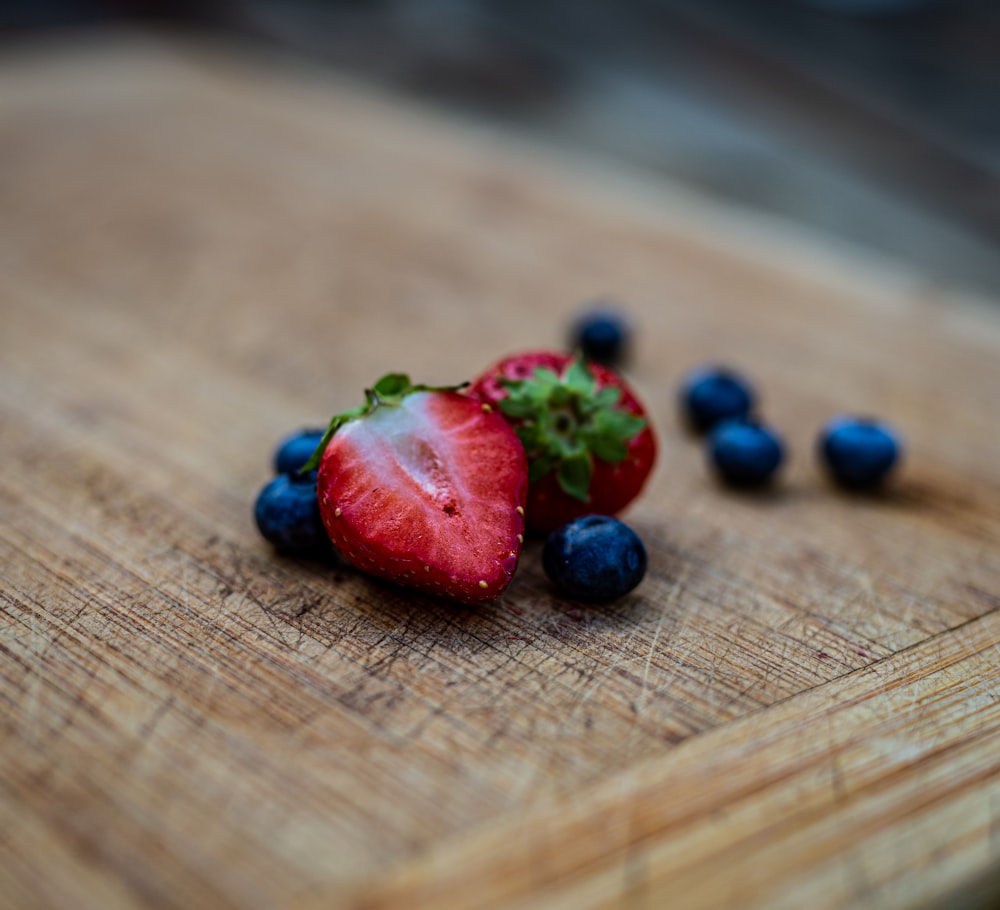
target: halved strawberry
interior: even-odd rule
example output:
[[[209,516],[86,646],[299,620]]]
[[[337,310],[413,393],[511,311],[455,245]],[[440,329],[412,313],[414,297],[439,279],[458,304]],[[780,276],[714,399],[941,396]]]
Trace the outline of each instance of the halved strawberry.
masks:
[[[305,470],[318,466],[317,492],[322,519],[333,544],[350,563],[374,576],[461,602],[475,603],[495,598],[506,588],[517,566],[523,540],[527,466],[524,449],[507,422],[487,405],[454,389],[413,385],[405,374],[388,374],[367,391],[365,405],[335,417]]]
[[[610,368],[554,351],[532,351],[507,356],[482,373],[472,384],[469,393],[501,411],[514,428],[526,450],[529,461],[529,486],[526,517],[528,530],[546,533],[584,514],[614,515],[622,510],[639,494],[655,462],[656,444],[645,410],[625,380]]]

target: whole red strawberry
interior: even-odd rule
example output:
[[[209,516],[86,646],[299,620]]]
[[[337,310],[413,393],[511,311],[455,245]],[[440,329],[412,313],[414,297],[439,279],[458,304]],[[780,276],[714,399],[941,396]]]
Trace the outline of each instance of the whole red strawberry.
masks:
[[[495,598],[506,588],[517,566],[523,540],[527,469],[524,449],[505,419],[479,401],[455,390],[413,385],[405,374],[389,374],[366,392],[366,404],[333,418],[321,444],[303,471],[318,467],[317,492],[322,519],[331,540],[346,559],[361,570],[390,581],[464,603],[475,603]]]
[[[470,394],[499,409],[513,426],[529,457],[529,483],[526,523],[531,531],[546,533],[582,515],[593,513],[614,515],[623,509],[639,494],[655,462],[656,444],[645,410],[624,379],[609,368],[569,355],[548,351],[534,351],[507,356],[486,370],[471,386]]]

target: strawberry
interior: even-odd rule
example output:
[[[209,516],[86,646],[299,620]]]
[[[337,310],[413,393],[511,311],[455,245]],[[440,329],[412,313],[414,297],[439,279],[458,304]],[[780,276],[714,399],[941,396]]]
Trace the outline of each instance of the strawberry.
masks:
[[[506,588],[517,566],[523,540],[527,469],[524,449],[505,419],[482,402],[453,388],[436,388],[412,384],[405,374],[388,374],[366,392],[366,404],[334,417],[304,471],[318,467],[317,493],[321,516],[329,537],[342,555],[358,569],[393,582],[468,604],[494,599]]]
[[[640,492],[655,462],[656,444],[645,410],[625,381],[610,368],[565,354],[548,351],[533,351],[507,356],[482,373],[472,384],[468,393],[501,411],[511,424],[525,447],[529,461],[529,486],[526,517],[528,530],[544,534],[584,514],[614,515],[624,509]]]

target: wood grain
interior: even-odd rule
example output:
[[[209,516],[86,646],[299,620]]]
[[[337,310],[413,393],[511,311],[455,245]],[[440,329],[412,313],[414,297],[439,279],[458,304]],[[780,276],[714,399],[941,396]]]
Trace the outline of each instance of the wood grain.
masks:
[[[0,904],[16,907],[541,907],[902,906],[937,898],[1000,858],[1000,686],[1000,395],[1000,310],[865,257],[643,178],[543,149],[312,73],[213,48],[119,37],[87,47],[52,47],[0,60],[0,541],[2,617],[0,644]],[[647,493],[627,514],[650,550],[650,575],[632,595],[607,608],[560,600],[543,577],[535,540],[505,597],[479,610],[460,609],[369,580],[346,567],[277,557],[256,534],[250,509],[280,435],[356,403],[361,389],[390,368],[433,382],[459,381],[510,349],[563,344],[564,325],[583,302],[604,293],[623,301],[641,329],[629,375],[653,414],[663,454]],[[777,489],[757,497],[728,494],[708,478],[699,447],[677,424],[674,396],[680,374],[705,358],[732,362],[753,374],[794,455]],[[811,457],[816,430],[827,417],[847,408],[890,416],[909,442],[900,483],[877,498],[846,497],[827,486]]]

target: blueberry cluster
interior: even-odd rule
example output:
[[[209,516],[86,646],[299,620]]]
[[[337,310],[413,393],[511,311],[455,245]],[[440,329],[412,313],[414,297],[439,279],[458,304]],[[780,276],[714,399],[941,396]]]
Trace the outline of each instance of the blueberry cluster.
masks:
[[[300,469],[304,466],[321,440],[324,430],[308,428],[298,431],[285,438],[276,449],[273,460],[275,477],[261,489],[255,501],[254,516],[260,534],[278,550],[289,555],[308,556],[320,556],[328,554],[332,548],[321,519],[317,497],[317,479],[315,471],[303,473]]]
[[[748,379],[732,369],[716,366],[700,366],[686,375],[681,384],[680,405],[683,418],[690,428],[705,435],[709,463],[722,482],[735,487],[763,486],[771,481],[785,459],[785,445],[780,435],[754,415],[757,401],[756,391]],[[843,488],[858,491],[875,489],[884,482],[901,457],[902,445],[896,432],[885,423],[873,418],[842,415],[828,422],[820,432],[816,450],[821,464],[833,482]]]
[[[770,482],[785,459],[785,445],[777,432],[754,415],[758,398],[755,389],[748,379],[737,371],[723,366],[705,365],[690,371],[682,380],[680,392],[680,406],[683,419],[694,432],[706,435],[708,461],[718,476],[727,485],[742,487],[760,487]]]
[[[772,482],[786,459],[786,445],[781,435],[758,416],[758,395],[752,382],[739,371],[720,365],[703,365],[687,373],[680,386],[679,403],[683,420],[694,433],[704,436],[709,466],[722,483],[735,488],[760,488]],[[543,567],[549,578],[563,593],[580,600],[610,600],[629,592],[641,581],[648,560],[642,542],[632,529],[612,517],[593,515],[578,519],[552,533],[544,544]],[[817,451],[820,462],[834,483],[850,490],[871,490],[879,487],[899,461],[902,449],[898,436],[887,424],[874,419],[841,415],[827,423],[820,432]],[[614,366],[621,365],[630,342],[628,323],[619,310],[603,305],[583,312],[571,325],[570,346],[592,360]]]

